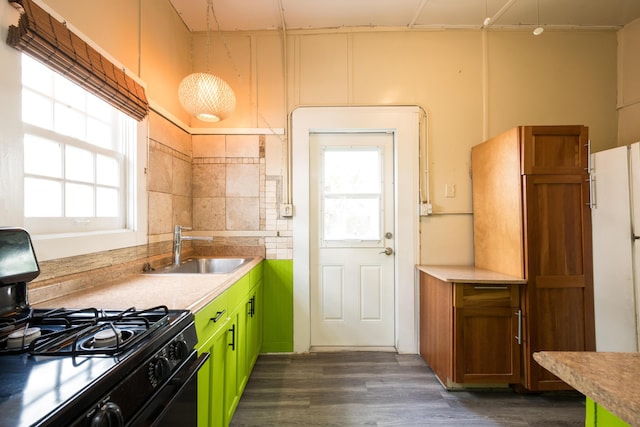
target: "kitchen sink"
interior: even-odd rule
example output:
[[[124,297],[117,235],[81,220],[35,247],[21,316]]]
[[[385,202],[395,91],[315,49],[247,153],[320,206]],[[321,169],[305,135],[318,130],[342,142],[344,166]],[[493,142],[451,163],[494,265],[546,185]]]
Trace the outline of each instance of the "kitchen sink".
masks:
[[[150,274],[226,274],[231,273],[243,265],[252,260],[252,258],[192,258],[187,260],[178,266],[169,266],[146,272]]]

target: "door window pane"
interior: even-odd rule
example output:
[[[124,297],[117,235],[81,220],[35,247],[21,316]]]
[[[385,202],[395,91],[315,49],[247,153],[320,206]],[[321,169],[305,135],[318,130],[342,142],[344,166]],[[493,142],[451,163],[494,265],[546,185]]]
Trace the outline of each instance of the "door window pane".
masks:
[[[381,240],[382,169],[382,152],[376,147],[352,148],[332,148],[328,147],[323,150],[322,185],[321,197],[322,213],[322,235],[324,241],[377,241]]]
[[[324,157],[324,191],[328,193],[379,193],[381,180],[380,159],[380,153],[376,150],[367,151],[363,150],[348,151],[344,150],[326,150]]]
[[[324,206],[324,240],[380,240],[380,212],[379,199],[341,199],[326,199]]]

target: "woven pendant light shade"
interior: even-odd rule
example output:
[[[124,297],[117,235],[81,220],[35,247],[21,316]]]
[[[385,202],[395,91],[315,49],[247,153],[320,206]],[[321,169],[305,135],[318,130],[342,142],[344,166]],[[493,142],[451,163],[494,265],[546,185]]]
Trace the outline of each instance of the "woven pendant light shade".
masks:
[[[223,120],[233,113],[235,109],[236,101],[235,95],[232,89],[225,81],[214,75],[207,73],[193,73],[184,78],[181,82],[178,89],[178,97],[181,104],[186,111],[193,115],[199,120],[209,122],[217,122]]]

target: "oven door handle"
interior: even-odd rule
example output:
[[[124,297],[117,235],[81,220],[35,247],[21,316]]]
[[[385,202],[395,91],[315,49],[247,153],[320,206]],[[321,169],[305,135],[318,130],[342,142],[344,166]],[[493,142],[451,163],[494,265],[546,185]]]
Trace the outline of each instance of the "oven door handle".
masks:
[[[186,371],[184,375],[177,375],[169,381],[171,384],[179,387],[173,394],[171,399],[167,401],[162,412],[158,416],[155,421],[151,424],[152,427],[157,425],[157,422],[161,421],[164,415],[179,397],[183,390],[188,385],[192,378],[196,375],[198,371],[210,357],[210,353],[202,353],[191,365]]]

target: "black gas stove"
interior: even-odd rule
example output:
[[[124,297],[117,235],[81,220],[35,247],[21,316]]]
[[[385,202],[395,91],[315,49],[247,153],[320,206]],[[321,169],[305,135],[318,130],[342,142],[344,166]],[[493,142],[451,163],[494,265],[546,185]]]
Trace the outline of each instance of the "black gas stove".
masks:
[[[33,280],[39,271],[29,236],[23,229],[0,228],[0,426],[122,426],[175,425],[176,421],[182,426],[196,425],[196,373],[208,355],[198,358],[194,349],[197,339],[192,313],[184,310],[170,310],[164,306],[142,309],[113,310],[92,308],[74,309],[34,309],[29,306],[27,296],[27,281]],[[181,411],[172,410],[180,402]]]

